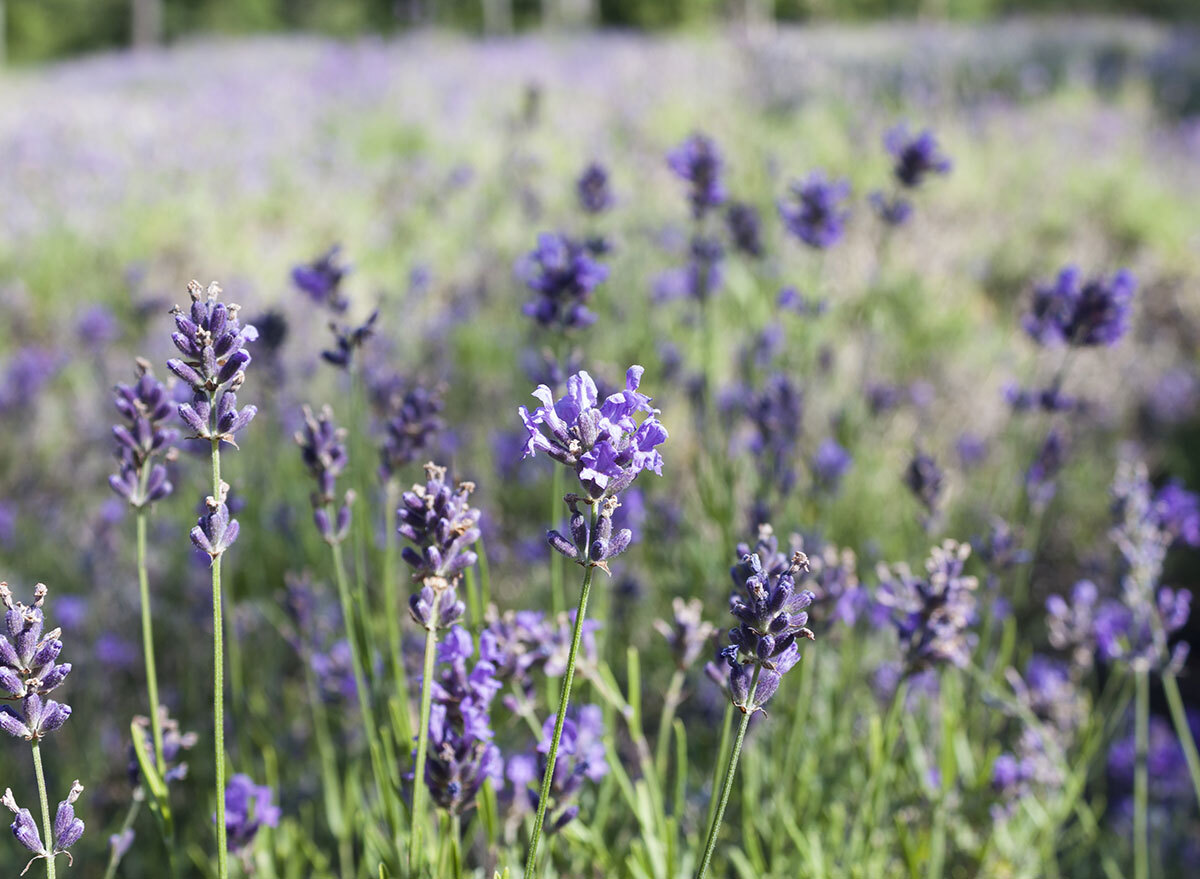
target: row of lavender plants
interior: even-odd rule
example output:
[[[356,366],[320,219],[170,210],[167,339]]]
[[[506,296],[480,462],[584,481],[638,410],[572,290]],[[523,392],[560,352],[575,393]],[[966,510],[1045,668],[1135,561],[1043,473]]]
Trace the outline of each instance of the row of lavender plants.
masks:
[[[671,312],[674,333],[654,343],[622,285],[623,242],[608,219],[623,208],[604,165],[589,164],[576,180],[577,211],[562,231],[542,232],[515,267],[527,325],[525,350],[485,363],[464,343],[450,385],[396,372],[393,345],[429,351],[447,341],[412,339],[404,310],[382,307],[357,320],[352,269],[338,246],[294,269],[290,303],[250,319],[214,285],[189,284],[189,302],[150,326],[178,350],[161,364],[138,358],[130,383],[116,386],[112,489],[128,512],[111,516],[133,560],[120,637],[141,637],[140,659],[95,685],[136,683],[143,714],[120,722],[127,783],[68,748],[53,754],[48,786],[40,744],[73,716],[49,695],[69,681],[62,639],[93,611],[44,587],[0,587],[7,613],[0,643],[0,726],[32,750],[34,788],[6,761],[13,832],[31,866],[52,878],[75,858],[85,875],[440,876],[910,876],[1182,875],[1198,866],[1199,722],[1179,694],[1191,593],[1163,583],[1169,558],[1200,545],[1200,498],[1169,478],[1150,479],[1143,448],[1086,442],[1097,405],[1070,390],[1078,370],[1106,370],[1104,353],[1125,343],[1139,306],[1138,282],[1129,271],[1070,266],[1024,293],[1016,320],[1038,352],[1033,379],[1005,388],[1011,419],[989,435],[964,412],[953,438],[917,434],[881,496],[891,533],[839,546],[821,528],[826,510],[841,502],[883,424],[933,406],[934,386],[881,380],[890,336],[913,301],[889,256],[924,244],[911,227],[953,164],[931,132],[896,127],[883,139],[893,173],[863,199],[844,180],[817,170],[788,185],[771,212],[733,196],[719,144],[696,133],[665,157],[683,192],[681,262],[657,275],[648,307]],[[1052,539],[1066,474],[1077,459],[1108,475],[1109,556],[1064,561]],[[508,424],[471,425],[473,406],[493,389],[485,372],[521,358],[535,405],[507,401]],[[12,359],[2,398],[5,415],[27,412],[60,365],[31,348]],[[825,273],[852,224],[870,225],[873,243],[860,294],[848,296]],[[316,315],[330,323],[319,366],[297,373],[283,355],[289,331]],[[594,340],[607,334],[645,347],[621,380]],[[495,486],[475,482],[470,429],[492,432]],[[730,290],[750,278],[772,298],[738,315]],[[800,254],[799,286],[779,276],[781,251]],[[191,563],[171,563],[190,552],[178,512],[195,507]],[[73,721],[97,726],[109,709],[101,697]],[[472,319],[462,302],[439,302],[451,321]],[[90,312],[88,334],[107,335],[106,314]],[[840,357],[831,321],[856,339]],[[1151,693],[1161,688],[1167,712],[1151,713]],[[647,624],[667,597],[673,612]],[[1091,573],[1063,586],[1062,570]],[[68,791],[53,813],[48,790]],[[952,496],[975,478],[969,502]],[[193,589],[201,559],[207,590]]]

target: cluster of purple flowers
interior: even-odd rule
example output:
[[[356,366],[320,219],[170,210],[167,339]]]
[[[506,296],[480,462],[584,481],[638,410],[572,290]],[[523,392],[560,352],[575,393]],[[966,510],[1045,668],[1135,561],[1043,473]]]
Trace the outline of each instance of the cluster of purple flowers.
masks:
[[[818,170],[804,180],[792,183],[788,193],[778,204],[779,213],[788,231],[805,244],[815,249],[822,250],[830,248],[842,238],[849,211],[842,204],[850,196],[850,184],[844,180],[831,180]]]
[[[580,207],[588,214],[600,214],[612,207],[614,201],[607,169],[599,163],[593,162],[587,166],[576,182],[576,191]]]
[[[427,480],[404,493],[398,511],[398,532],[415,545],[403,548],[402,557],[414,570],[413,578],[422,586],[410,599],[410,613],[416,622],[428,629],[448,628],[464,614],[465,606],[457,597],[456,585],[464,570],[475,564],[477,556],[472,547],[480,536],[480,511],[468,503],[475,486],[470,482],[452,483],[447,481],[446,468],[429,463],[426,467]]]
[[[579,796],[587,780],[598,784],[610,771],[605,756],[603,716],[600,707],[593,705],[586,705],[568,714],[564,722],[551,781],[544,832],[551,835],[559,831],[578,815],[579,806],[571,801]],[[546,718],[542,731],[542,738],[537,747],[537,773],[533,774],[530,760],[526,757],[515,764],[510,759],[507,773],[514,786],[524,781],[533,808],[537,808],[539,792],[529,785],[545,774],[548,756],[557,716]]]
[[[1099,276],[1085,281],[1078,267],[1070,266],[1061,270],[1054,283],[1036,285],[1029,310],[1022,318],[1022,324],[1027,334],[1042,346],[1065,344],[1080,347],[1115,345],[1128,330],[1137,281],[1130,272],[1122,269],[1110,277]]]
[[[295,441],[300,447],[302,459],[318,486],[310,497],[315,525],[322,538],[329,544],[341,543],[348,535],[351,523],[351,509],[354,499],[353,490],[345,492],[341,505],[333,512],[337,503],[336,480],[348,465],[348,455],[345,442],[346,430],[335,425],[331,409],[327,405],[317,417],[307,405],[304,409],[304,427],[295,434]]]
[[[170,717],[166,706],[159,706],[159,720],[163,741],[163,765],[155,766],[160,777],[166,785],[187,778],[188,766],[182,759],[184,752],[194,747],[199,740],[195,732],[183,732],[178,721]],[[133,722],[141,738],[143,751],[153,762],[158,760],[154,751],[153,735],[150,718],[138,715]],[[131,783],[136,786],[140,783],[141,772],[140,763],[134,750],[135,746],[131,741],[128,770]]]
[[[474,806],[476,794],[489,777],[499,784],[503,776],[503,763],[499,749],[494,743],[490,717],[490,704],[502,685],[495,675],[495,665],[482,657],[469,669],[466,663],[474,651],[471,635],[459,625],[448,632],[438,646],[437,660],[442,666],[432,683],[432,705],[429,730],[429,755],[426,763],[424,780],[435,803],[452,814],[461,814]]]
[[[291,277],[296,286],[318,304],[327,308],[336,313],[344,313],[349,306],[349,301],[341,290],[342,281],[350,271],[350,267],[341,262],[341,247],[336,245],[310,263],[299,265],[292,269]]]
[[[726,190],[723,179],[723,159],[715,142],[708,136],[698,133],[691,136],[667,155],[668,166],[681,179],[689,184],[688,197],[693,216],[699,220],[714,208],[718,207],[726,200]]]
[[[974,642],[967,629],[975,617],[977,579],[962,572],[971,546],[947,540],[940,546],[932,548],[922,576],[913,574],[906,564],[879,569],[880,584],[876,594],[877,602],[889,610],[891,623],[899,635],[905,671],[908,675],[946,662],[963,668],[968,662]]]
[[[445,425],[440,415],[443,405],[440,394],[417,384],[405,390],[388,389],[380,403],[384,414],[385,436],[380,448],[381,474],[388,480],[400,470],[416,461],[427,451],[437,435],[443,430]]]
[[[5,607],[3,632],[0,636],[0,689],[5,700],[16,702],[18,709],[0,705],[0,729],[17,738],[32,742],[39,776],[41,772],[38,745],[43,737],[63,726],[72,713],[70,706],[46,697],[65,681],[72,669],[71,664],[56,662],[63,648],[60,629],[45,631],[44,603],[49,589],[42,583],[35,587],[33,604],[27,605],[15,600],[7,584],[0,582],[0,601]],[[84,823],[75,816],[74,805],[84,788],[75,780],[66,799],[58,805],[50,839],[44,844],[35,821],[29,811],[18,806],[11,789],[6,790],[1,803],[16,815],[11,828],[16,839],[37,858],[51,859],[66,851],[83,835]]]
[[[374,334],[375,326],[379,316],[379,309],[374,309],[364,322],[358,325],[343,324],[335,321],[329,323],[329,327],[334,336],[335,348],[323,350],[320,355],[327,363],[340,368],[349,369],[356,355]]]
[[[115,391],[115,406],[126,422],[113,427],[113,434],[117,442],[118,472],[109,477],[109,485],[134,508],[140,508],[167,497],[173,489],[164,463],[174,459],[176,451],[170,446],[179,433],[163,424],[175,409],[164,385],[154,377],[147,362],[139,359],[137,365],[138,379],[133,385],[117,384]]]
[[[736,250],[752,258],[762,257],[765,253],[765,247],[762,240],[761,220],[758,209],[753,205],[739,200],[730,203],[726,211],[726,219],[729,236]]]
[[[346,636],[340,608],[337,602],[314,587],[308,579],[289,575],[285,588],[284,606],[290,625],[284,632],[285,638],[313,673],[320,693],[327,700],[353,699],[357,693],[357,684],[354,676],[352,649]]]
[[[924,508],[927,515],[927,522],[932,521],[937,512],[944,488],[944,473],[932,455],[919,450],[914,454],[904,474],[904,483]]]
[[[608,268],[595,260],[593,250],[586,244],[559,233],[543,233],[538,236],[537,246],[516,263],[516,274],[538,297],[523,307],[523,313],[532,318],[541,326],[568,329],[587,327],[595,321],[595,314],[587,307],[593,292],[608,276]]]
[[[635,365],[626,370],[626,390],[610,395],[601,403],[595,382],[584,370],[569,377],[565,396],[555,401],[549,387],[541,384],[532,394],[543,404],[532,411],[522,406],[519,413],[528,434],[524,454],[528,458],[539,451],[574,470],[590,502],[615,496],[630,486],[641,471],[649,470],[661,475],[663,460],[656,447],[669,438],[666,430],[657,417],[658,411],[650,406],[650,398],[639,391],[643,368]],[[635,419],[639,412],[648,415],[640,423]]]
[[[754,552],[746,543],[737,547],[740,561],[729,570],[736,588],[730,598],[729,609],[738,622],[728,633],[729,643],[718,654],[728,668],[724,682],[734,705],[745,714],[761,709],[775,693],[782,678],[800,659],[798,639],[815,637],[808,627],[808,609],[815,597],[813,591],[796,589],[796,576],[808,568],[808,558],[798,550],[789,557],[778,550],[778,541],[769,525],[761,527]]]
[[[225,792],[225,818],[228,851],[235,853],[244,852],[249,848],[261,827],[277,827],[281,816],[281,811],[273,802],[273,793],[269,787],[257,785],[246,774],[236,774],[228,782]]]
[[[900,191],[917,189],[930,174],[946,174],[951,170],[952,162],[945,156],[932,132],[926,129],[913,135],[904,124],[890,129],[884,136],[884,146],[894,159],[893,175],[901,190],[889,195],[881,191],[872,192],[868,199],[880,219],[890,226],[902,226],[911,216],[913,208],[911,201]]]

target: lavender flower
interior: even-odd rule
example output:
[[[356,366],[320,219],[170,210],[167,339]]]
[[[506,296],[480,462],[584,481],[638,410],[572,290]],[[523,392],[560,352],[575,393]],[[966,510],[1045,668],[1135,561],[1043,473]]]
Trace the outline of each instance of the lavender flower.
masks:
[[[694,134],[667,154],[667,162],[672,171],[680,178],[690,184],[688,196],[694,218],[701,219],[710,210],[722,204],[727,196],[722,178],[723,160],[714,140],[702,134]]]
[[[75,816],[74,805],[85,788],[75,779],[66,798],[58,804],[52,829],[53,835],[52,848],[48,849],[44,846],[36,823],[28,809],[19,808],[11,789],[6,789],[0,803],[16,815],[11,827],[15,838],[38,859],[52,859],[60,854],[67,854],[69,864],[73,866],[73,859],[68,849],[80,839],[85,829],[85,823]],[[29,869],[28,864],[22,874]]]
[[[1193,547],[1200,546],[1200,496],[1183,488],[1182,484],[1177,481],[1171,481],[1158,490],[1154,498],[1153,507],[1153,515],[1157,520],[1159,527],[1175,541]]]
[[[944,488],[944,474],[934,458],[925,452],[918,451],[910,461],[904,476],[904,483],[926,510],[929,522],[935,516]]]
[[[163,741],[163,757],[164,765],[156,766],[159,775],[166,784],[185,779],[188,772],[188,764],[181,759],[186,751],[194,747],[199,740],[195,732],[182,732],[178,721],[170,717],[166,706],[161,706],[159,712]],[[138,715],[134,720],[134,725],[142,739],[143,753],[156,763],[150,718]],[[131,783],[137,786],[140,782],[141,772],[140,763],[131,743],[128,770]]]
[[[716,627],[702,618],[703,604],[697,597],[686,601],[680,597],[675,597],[672,602],[673,612],[673,620],[669,622],[665,620],[655,620],[654,627],[666,640],[678,670],[686,672],[706,649],[716,633]]]
[[[148,362],[139,358],[137,362],[137,380],[134,385],[118,384],[115,390],[115,405],[127,423],[114,426],[113,434],[117,442],[118,472],[108,478],[110,486],[136,509],[167,497],[173,489],[164,464],[154,462],[155,457],[170,462],[177,452],[170,445],[178,435],[177,431],[163,426],[163,421],[172,414],[173,408],[164,385],[153,377]]]
[[[538,297],[526,304],[521,311],[542,326],[564,329],[587,327],[595,321],[595,316],[586,306],[593,292],[608,276],[608,268],[593,259],[592,253],[586,245],[559,233],[544,233],[539,235],[536,248],[517,262],[516,274]]]
[[[868,197],[869,203],[876,214],[885,224],[895,227],[903,226],[911,217],[913,210],[912,202],[898,193],[888,195],[880,191],[872,191]]]
[[[613,198],[609,182],[609,176],[607,170],[598,163],[592,163],[584,171],[576,182],[576,191],[580,207],[588,214],[599,214],[608,210],[613,205]]]
[[[650,406],[650,398],[638,391],[643,370],[641,366],[631,366],[626,372],[626,390],[611,395],[600,404],[595,383],[587,372],[582,371],[568,378],[566,395],[555,402],[549,387],[541,385],[532,393],[543,405],[531,411],[522,406],[518,411],[528,433],[524,457],[530,457],[539,451],[575,470],[581,485],[592,501],[615,496],[628,487],[640,472],[648,469],[660,475],[664,459],[655,448],[668,438],[667,429],[657,420],[658,411]],[[639,424],[634,417],[640,412],[648,414]]]
[[[225,821],[227,833],[227,847],[230,852],[238,853],[248,850],[261,826],[277,827],[281,816],[281,810],[273,804],[273,794],[269,787],[256,785],[246,774],[236,774],[229,781],[225,790]]]
[[[190,538],[195,547],[209,556],[214,564],[237,539],[240,529],[239,523],[231,517],[227,502],[229,486],[222,481],[219,499],[208,495],[205,500],[205,511],[200,517],[197,525],[191,529]]]
[[[5,635],[0,635],[0,689],[6,694],[3,698],[19,703],[17,710],[4,706],[0,708],[0,729],[16,737],[34,741],[61,727],[71,715],[71,707],[44,697],[63,683],[72,670],[71,663],[57,664],[57,659],[63,647],[60,628],[44,633],[44,613],[42,608],[49,589],[42,583],[35,587],[33,604],[28,606],[14,600],[7,584],[0,582],[0,600],[5,608]]]
[[[828,307],[827,300],[810,297],[805,297],[795,286],[788,286],[780,289],[777,298],[777,305],[781,308],[802,316],[817,316],[825,313]]]
[[[355,326],[333,322],[328,325],[334,335],[335,347],[321,352],[321,357],[327,362],[335,366],[348,369],[353,361],[356,354],[374,334],[374,327],[379,315],[379,310],[375,309],[362,324]]]
[[[446,481],[446,469],[430,463],[426,465],[427,481],[404,493],[398,512],[398,532],[414,543],[416,547],[405,547],[401,556],[414,570],[413,579],[421,583],[421,589],[410,598],[410,615],[426,629],[448,628],[466,611],[463,602],[457,600],[456,585],[463,571],[475,564],[477,556],[471,547],[480,537],[479,523],[480,511],[469,506],[469,497],[475,486],[470,481],[452,485]]]
[[[350,267],[342,263],[340,246],[335,245],[311,263],[296,266],[291,273],[292,280],[299,289],[305,293],[317,304],[327,307],[335,313],[345,313],[350,303],[341,290],[342,281],[350,271]]]
[[[841,239],[849,212],[841,206],[851,193],[849,183],[843,180],[831,181],[820,171],[812,173],[806,180],[792,183],[787,196],[779,201],[778,207],[781,218],[790,232],[808,246],[821,250],[831,247]]]
[[[951,170],[952,162],[941,151],[940,147],[931,131],[924,130],[915,135],[910,134],[906,126],[900,125],[890,130],[885,136],[884,143],[887,150],[895,158],[894,175],[901,186],[908,188],[918,188],[929,174],[946,174]]]
[[[762,257],[766,251],[762,240],[761,219],[757,208],[746,202],[735,201],[730,203],[726,212],[726,220],[730,238],[734,246],[739,252],[754,258]]]
[[[931,550],[924,577],[913,574],[907,565],[899,564],[890,569],[881,566],[878,571],[880,583],[875,599],[890,611],[891,621],[900,639],[905,671],[909,675],[946,662],[963,667],[969,662],[973,641],[966,631],[975,614],[976,578],[962,574],[965,562],[970,554],[970,545],[949,540]]]
[[[0,414],[7,414],[31,407],[38,399],[43,389],[62,368],[65,359],[55,352],[37,347],[27,346],[20,349],[8,360],[3,369],[3,378],[0,382]]]
[[[807,628],[808,616],[806,609],[816,597],[808,590],[796,591],[795,578],[798,573],[808,570],[808,560],[804,553],[797,551],[787,560],[777,551],[770,526],[760,526],[759,548],[769,550],[770,554],[763,556],[744,545],[737,547],[742,560],[729,571],[736,587],[730,598],[730,611],[739,623],[729,631],[729,644],[719,652],[728,667],[727,687],[732,701],[743,713],[751,714],[762,709],[778,688],[782,676],[800,660],[798,638],[815,639],[812,631]]]
[[[402,394],[398,392],[390,393],[384,401],[386,434],[380,449],[381,472],[385,479],[389,479],[399,470],[411,464],[427,451],[435,436],[444,429],[445,425],[440,415],[443,405],[440,395],[417,384]]]
[[[785,372],[771,374],[765,381],[762,390],[757,392],[739,391],[743,408],[753,427],[750,448],[763,485],[776,484],[782,494],[789,492],[795,484],[796,474],[793,462],[797,456],[796,451],[801,436],[804,407],[803,393]]]
[[[582,790],[587,781],[597,783],[607,775],[609,768],[605,756],[603,715],[599,706],[586,705],[567,715],[564,721],[550,788],[550,800],[547,805],[548,820],[543,831],[551,835],[561,830],[577,816],[580,808],[571,802]],[[544,776],[557,715],[547,718],[542,729],[542,739],[538,745],[538,776]],[[528,791],[534,809],[538,804],[538,791],[530,787]]]
[[[452,814],[461,814],[473,807],[477,793],[488,778],[501,782],[503,765],[499,749],[494,743],[490,717],[490,704],[502,685],[494,676],[495,668],[488,660],[481,659],[469,670],[466,663],[474,651],[471,635],[460,626],[448,632],[438,647],[438,661],[443,664],[440,675],[433,680],[432,693],[433,700],[429,729],[429,754],[425,767],[424,780],[435,803]]]
[[[1030,389],[1022,388],[1014,383],[1008,383],[1003,390],[1004,398],[1014,412],[1022,413],[1037,410],[1048,412],[1066,412],[1082,408],[1083,404],[1077,399],[1064,394],[1057,383],[1042,389]]]
[[[614,529],[613,518],[621,503],[616,496],[607,496],[596,502],[589,500],[583,502],[589,504],[598,503],[597,517],[594,526],[580,507],[581,497],[572,493],[563,498],[570,510],[569,526],[570,540],[557,530],[550,530],[547,534],[547,543],[557,552],[582,566],[598,567],[610,573],[607,564],[609,560],[624,552],[632,543],[633,535],[631,528]]]
[[[1052,595],[1046,600],[1047,622],[1050,644],[1058,650],[1070,651],[1073,663],[1083,669],[1091,668],[1096,648],[1096,629],[1095,624],[1098,596],[1098,590],[1091,581],[1081,580],[1073,586],[1070,602],[1058,595]]]
[[[1067,462],[1068,446],[1064,435],[1053,427],[1047,434],[1034,459],[1027,470],[1025,476],[1026,491],[1034,508],[1043,508],[1052,500],[1056,492],[1055,480]]]
[[[345,443],[346,431],[334,425],[332,411],[327,405],[316,418],[311,409],[305,405],[304,410],[305,427],[296,433],[295,440],[300,447],[303,461],[318,485],[310,497],[315,525],[323,539],[330,544],[341,543],[349,533],[351,522],[351,509],[354,499],[354,491],[347,491],[335,514],[330,515],[337,503],[336,481],[349,462]]]
[[[1028,335],[1043,346],[1066,344],[1079,347],[1115,345],[1128,330],[1133,298],[1138,284],[1130,272],[1122,269],[1109,278],[1097,277],[1083,282],[1079,268],[1069,266],[1061,271],[1053,284],[1040,284],[1035,287],[1029,310],[1022,318],[1022,325]]]
[[[849,452],[832,438],[828,438],[822,441],[813,457],[811,466],[815,482],[820,487],[836,493],[845,474],[851,467],[853,460]]]

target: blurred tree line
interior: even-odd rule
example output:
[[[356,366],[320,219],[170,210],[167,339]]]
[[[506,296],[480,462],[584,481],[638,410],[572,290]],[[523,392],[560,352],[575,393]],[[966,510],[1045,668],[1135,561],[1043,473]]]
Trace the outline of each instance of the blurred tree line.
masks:
[[[730,21],[863,20],[901,15],[970,20],[1017,13],[1124,13],[1175,19],[1200,16],[1200,0],[0,0],[0,52],[6,46],[11,61],[27,61],[134,44],[148,45],[197,33],[252,33],[305,30],[343,36],[367,33],[391,33],[412,27],[435,26],[474,32],[508,32],[540,27],[596,26],[645,29],[658,29]]]

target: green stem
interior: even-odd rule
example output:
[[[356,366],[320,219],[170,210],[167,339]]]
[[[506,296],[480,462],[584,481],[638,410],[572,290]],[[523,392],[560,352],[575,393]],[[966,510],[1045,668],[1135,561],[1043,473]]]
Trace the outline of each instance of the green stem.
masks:
[[[142,508],[137,511],[137,563],[140,593],[142,633],[150,718],[156,763],[160,773],[166,773],[163,742],[162,723],[160,715],[149,587],[146,560],[146,510]]]
[[[1200,802],[1200,755],[1198,755],[1196,743],[1189,726],[1176,679],[1173,673],[1167,672],[1161,677],[1177,735],[1182,745],[1198,804]]]
[[[216,818],[218,874],[219,879],[228,879],[227,847],[227,832],[225,814],[225,756],[224,733],[224,649],[221,570],[223,554],[214,557],[211,565],[214,663],[214,704],[213,702],[216,805]],[[212,492],[213,501],[220,503],[221,498],[221,480],[219,439],[213,439],[211,446]]]
[[[1135,740],[1136,756],[1134,787],[1134,879],[1148,879],[1149,872],[1148,847],[1148,770],[1147,765],[1149,702],[1149,672],[1145,668],[1135,671],[1136,684]]]
[[[408,698],[408,686],[402,651],[402,640],[399,625],[400,616],[399,599],[395,580],[396,518],[399,490],[396,480],[388,480],[385,489],[385,513],[383,573],[385,604],[385,616],[392,674],[398,694],[407,712]]]
[[[595,568],[590,564],[586,564],[564,679],[562,686],[553,734],[547,756],[547,762],[541,786],[537,812],[534,820],[524,874],[525,879],[533,879],[535,871],[537,850],[549,799],[558,750],[565,720],[573,681],[577,656],[580,647],[589,594]],[[588,534],[595,533],[598,517],[598,505],[593,503]]]
[[[425,768],[427,755],[432,698],[432,685],[437,641],[435,623],[438,609],[436,600],[430,612],[430,622],[426,629],[421,695],[420,720],[413,783],[413,797],[412,828],[409,855],[409,870],[412,874],[420,861],[422,839],[424,828],[425,794]]]
[[[44,843],[47,851],[52,853],[45,858],[46,864],[47,879],[55,879],[55,867],[53,851],[54,845],[53,830],[41,757],[39,740],[35,737],[32,742],[32,753],[43,821],[44,835]]]
[[[711,824],[700,866],[695,879],[703,879],[707,873],[715,850],[720,829],[731,793],[733,782],[748,726],[755,710],[753,700],[761,667],[756,665],[750,686],[747,704],[751,706],[749,710],[744,709],[726,771],[720,794],[716,811]]]
[[[655,751],[654,765],[657,774],[661,779],[665,773],[667,756],[674,717],[679,703],[685,675],[681,669],[676,669],[671,678],[663,703],[663,707],[659,725]]]
[[[710,789],[715,793],[717,789],[719,775],[722,766],[726,764],[731,747],[732,731],[732,720],[734,708],[731,700],[727,705],[722,723],[721,733]],[[711,825],[714,816],[718,798],[714,795],[710,799],[710,804],[707,815],[706,823]]]

